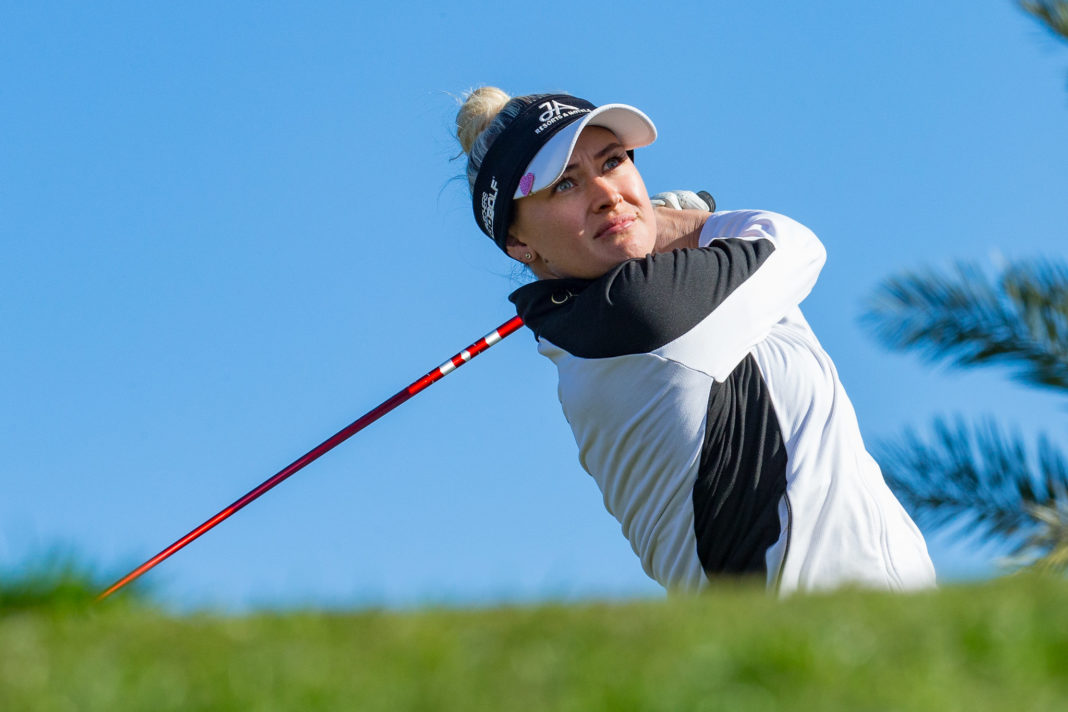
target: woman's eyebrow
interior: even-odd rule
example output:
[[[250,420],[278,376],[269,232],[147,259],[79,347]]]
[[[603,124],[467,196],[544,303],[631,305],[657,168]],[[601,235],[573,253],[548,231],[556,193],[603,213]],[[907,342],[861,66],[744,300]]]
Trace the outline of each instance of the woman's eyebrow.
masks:
[[[619,149],[623,148],[622,144],[617,141],[611,143],[606,146],[593,157],[598,158],[603,157],[609,153]]]
[[[611,142],[594,155],[594,159],[599,159],[612,152],[623,147],[621,143],[617,142]],[[569,163],[565,168],[563,172],[565,173],[575,168],[579,164],[575,163]]]

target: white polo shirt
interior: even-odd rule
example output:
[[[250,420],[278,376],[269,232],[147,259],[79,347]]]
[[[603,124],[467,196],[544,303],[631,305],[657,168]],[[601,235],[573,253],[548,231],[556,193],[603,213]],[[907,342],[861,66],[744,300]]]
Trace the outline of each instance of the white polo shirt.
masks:
[[[599,485],[607,509],[616,517],[648,575],[670,589],[700,590],[715,576],[757,574],[782,592],[850,584],[900,591],[934,585],[934,571],[921,534],[884,482],[878,466],[865,449],[853,410],[832,362],[803,318],[798,306],[814,285],[825,258],[824,247],[810,230],[785,216],[759,211],[729,211],[712,214],[701,232],[700,247],[628,260],[597,280],[542,280],[518,289],[511,297],[542,352],[558,366],[560,403],[577,441],[581,464]]]

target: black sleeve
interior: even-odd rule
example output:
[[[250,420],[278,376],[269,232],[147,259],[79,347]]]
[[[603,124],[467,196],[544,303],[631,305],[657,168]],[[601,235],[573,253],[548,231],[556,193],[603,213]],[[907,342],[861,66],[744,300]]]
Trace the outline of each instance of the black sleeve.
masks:
[[[766,261],[776,248],[771,239],[716,239],[708,247],[678,250],[626,261],[597,280],[542,280],[517,290],[511,297],[520,315],[538,338],[545,338],[576,356],[587,358],[601,358],[652,351],[686,333],[713,311]]]

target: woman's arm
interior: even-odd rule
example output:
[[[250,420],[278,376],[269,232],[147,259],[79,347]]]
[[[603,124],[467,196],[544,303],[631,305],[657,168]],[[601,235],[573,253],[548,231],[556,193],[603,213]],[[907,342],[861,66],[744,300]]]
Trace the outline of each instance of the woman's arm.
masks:
[[[672,250],[626,261],[597,280],[543,280],[522,287],[511,296],[520,314],[535,334],[582,358],[601,358],[652,352],[673,345],[665,357],[679,360],[720,380],[726,377],[752,346],[767,335],[773,326],[798,307],[815,283],[826,256],[822,245],[808,228],[785,216],[763,211],[732,211],[705,214],[697,248]]]
[[[695,329],[701,333],[699,351],[687,358],[690,364],[718,378],[725,377],[750,348],[803,300],[814,284],[824,260],[824,249],[811,230],[785,216],[759,211],[730,211],[707,216],[699,240],[701,248],[676,250],[627,261],[594,282],[552,280],[529,284],[512,295],[522,316],[540,338],[546,338],[579,357],[600,358],[655,351],[677,340],[690,341]]]
[[[716,213],[706,219],[698,239],[699,249],[678,251],[663,255],[651,255],[647,264],[627,263],[608,298],[621,307],[627,301],[633,317],[675,325],[658,340],[667,345],[666,335],[677,334],[669,358],[677,358],[719,380],[724,379],[751,348],[768,335],[774,325],[796,309],[815,284],[826,257],[824,246],[810,229],[786,216],[764,211],[733,211]]]

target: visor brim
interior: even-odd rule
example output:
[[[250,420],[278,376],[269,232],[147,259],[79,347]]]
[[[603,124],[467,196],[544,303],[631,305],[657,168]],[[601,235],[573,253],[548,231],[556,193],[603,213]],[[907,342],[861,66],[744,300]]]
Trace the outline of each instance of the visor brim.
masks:
[[[521,178],[513,197],[518,200],[551,186],[563,175],[582,130],[590,126],[599,126],[612,131],[627,150],[644,147],[654,142],[657,136],[655,125],[647,115],[634,107],[623,104],[607,104],[592,111],[559,131],[541,148],[528,165]]]

